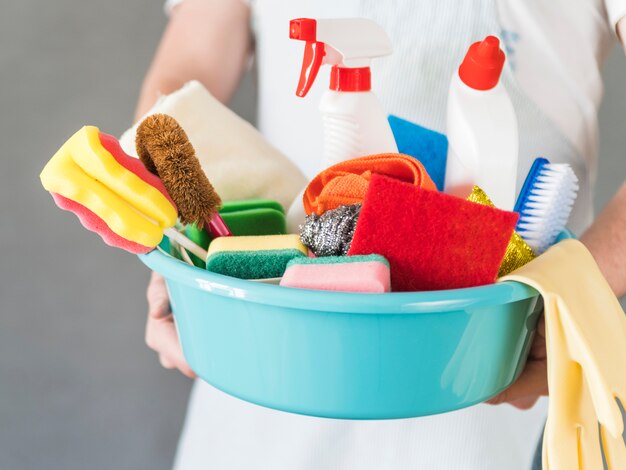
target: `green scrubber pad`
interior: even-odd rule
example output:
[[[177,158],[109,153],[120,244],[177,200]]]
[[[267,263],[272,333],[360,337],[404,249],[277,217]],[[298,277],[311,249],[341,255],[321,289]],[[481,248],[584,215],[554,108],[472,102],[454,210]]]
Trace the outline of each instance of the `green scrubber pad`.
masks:
[[[307,249],[300,241],[298,235],[294,234],[286,235],[244,236],[220,237],[213,240],[209,246],[206,267],[209,271],[244,279],[261,279],[281,277],[284,273],[287,263],[295,257],[305,257],[308,253]]]
[[[233,235],[238,236],[265,235],[278,235],[287,233],[284,209],[278,202],[266,199],[251,199],[245,200],[226,201],[220,210],[220,214]],[[187,225],[186,232],[188,238],[206,250],[210,244],[211,238],[207,231],[194,225]],[[189,254],[196,267],[205,268],[205,261],[192,254]]]
[[[386,258],[380,255],[373,254],[371,255],[339,256],[329,256],[312,258],[306,257],[294,259],[289,262],[288,266],[296,264],[312,265],[329,264],[338,264],[372,262],[379,262],[384,264],[389,268],[389,263]]]
[[[285,249],[283,250],[253,251],[235,251],[219,252],[208,256],[206,264],[206,269],[213,272],[242,279],[264,279],[281,277],[284,273],[288,262],[297,257],[305,257],[303,253],[297,249]]]

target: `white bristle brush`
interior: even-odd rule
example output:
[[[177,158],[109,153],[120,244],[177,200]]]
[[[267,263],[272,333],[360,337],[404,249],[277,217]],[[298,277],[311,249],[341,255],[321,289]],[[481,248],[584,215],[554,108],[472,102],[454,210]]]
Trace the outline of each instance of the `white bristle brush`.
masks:
[[[546,158],[538,158],[534,162],[522,188],[514,210],[520,214],[516,229],[519,234],[537,254],[541,254],[555,242],[558,236],[565,228],[574,204],[579,186],[577,177],[569,164],[561,163],[550,163]]]

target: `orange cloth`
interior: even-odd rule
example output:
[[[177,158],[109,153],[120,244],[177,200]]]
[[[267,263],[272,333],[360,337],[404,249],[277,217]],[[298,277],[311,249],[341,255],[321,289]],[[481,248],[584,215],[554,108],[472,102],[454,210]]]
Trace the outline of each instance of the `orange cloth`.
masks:
[[[343,205],[361,203],[367,191],[372,174],[380,174],[427,189],[436,191],[436,187],[422,164],[416,159],[410,156],[398,153],[386,153],[366,156],[338,163],[320,172],[309,184],[304,192],[303,199],[304,208],[307,216],[314,212],[319,215]]]

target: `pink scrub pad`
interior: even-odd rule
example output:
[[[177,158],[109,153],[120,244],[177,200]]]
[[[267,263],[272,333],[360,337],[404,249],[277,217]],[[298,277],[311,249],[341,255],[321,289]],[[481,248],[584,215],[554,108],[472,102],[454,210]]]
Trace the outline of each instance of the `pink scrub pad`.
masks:
[[[439,192],[424,189],[380,175],[373,175],[359,217],[349,255],[380,254],[388,260],[391,268],[391,282],[394,291],[414,291],[462,288],[494,283],[517,220],[517,214],[478,204]]]
[[[59,208],[75,213],[84,227],[99,234],[107,244],[137,254],[147,253],[159,243],[165,230],[176,222],[176,208],[160,179],[148,171],[140,161],[125,154],[115,137],[103,133],[93,126],[85,126],[64,144],[48,163],[41,174],[42,182]]]
[[[72,212],[76,215],[83,226],[88,230],[98,233],[107,245],[119,248],[135,254],[143,254],[147,253],[153,249],[153,247],[148,247],[128,240],[118,235],[108,227],[105,221],[80,203],[71,200],[55,193],[51,193],[54,201],[58,207],[64,210]]]
[[[390,273],[389,264],[384,257],[377,255],[370,255],[366,256],[336,256],[313,258],[297,258],[289,262],[280,283],[281,286],[288,287],[318,290],[370,293],[381,293],[390,291]]]
[[[117,139],[113,136],[100,132],[99,139],[101,144],[113,157],[119,165],[132,172],[148,184],[152,186],[156,189],[175,207],[174,203],[161,180],[147,169],[140,160],[132,157],[125,153]]]

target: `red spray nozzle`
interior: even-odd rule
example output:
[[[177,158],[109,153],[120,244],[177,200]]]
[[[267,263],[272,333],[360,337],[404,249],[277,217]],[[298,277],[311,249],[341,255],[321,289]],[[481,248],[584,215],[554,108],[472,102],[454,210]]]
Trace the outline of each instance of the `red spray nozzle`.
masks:
[[[290,39],[301,40],[309,42],[316,41],[316,20],[312,19],[304,18],[298,18],[290,21],[290,29],[289,31],[290,35]]]
[[[483,41],[472,44],[469,49],[460,67],[458,72],[461,79],[466,85],[474,89],[481,90],[487,90],[496,86],[499,80],[504,65],[505,59],[504,53],[500,48],[500,42],[498,38],[494,36],[487,36]]]
[[[300,77],[296,93],[298,97],[303,97],[307,94],[316,78],[323,60],[325,53],[324,43],[316,41],[316,33],[317,25],[315,19],[299,18],[290,21],[289,35],[291,39],[301,40],[306,41],[302,66]]]
[[[322,63],[334,66],[331,88],[338,91],[368,91],[370,87],[370,76],[369,67],[371,59],[387,55],[392,52],[390,39],[381,26],[371,20],[363,18],[327,18],[323,19],[300,18],[289,21],[289,38],[306,42],[300,78],[296,94],[301,97],[306,95],[316,78]]]

